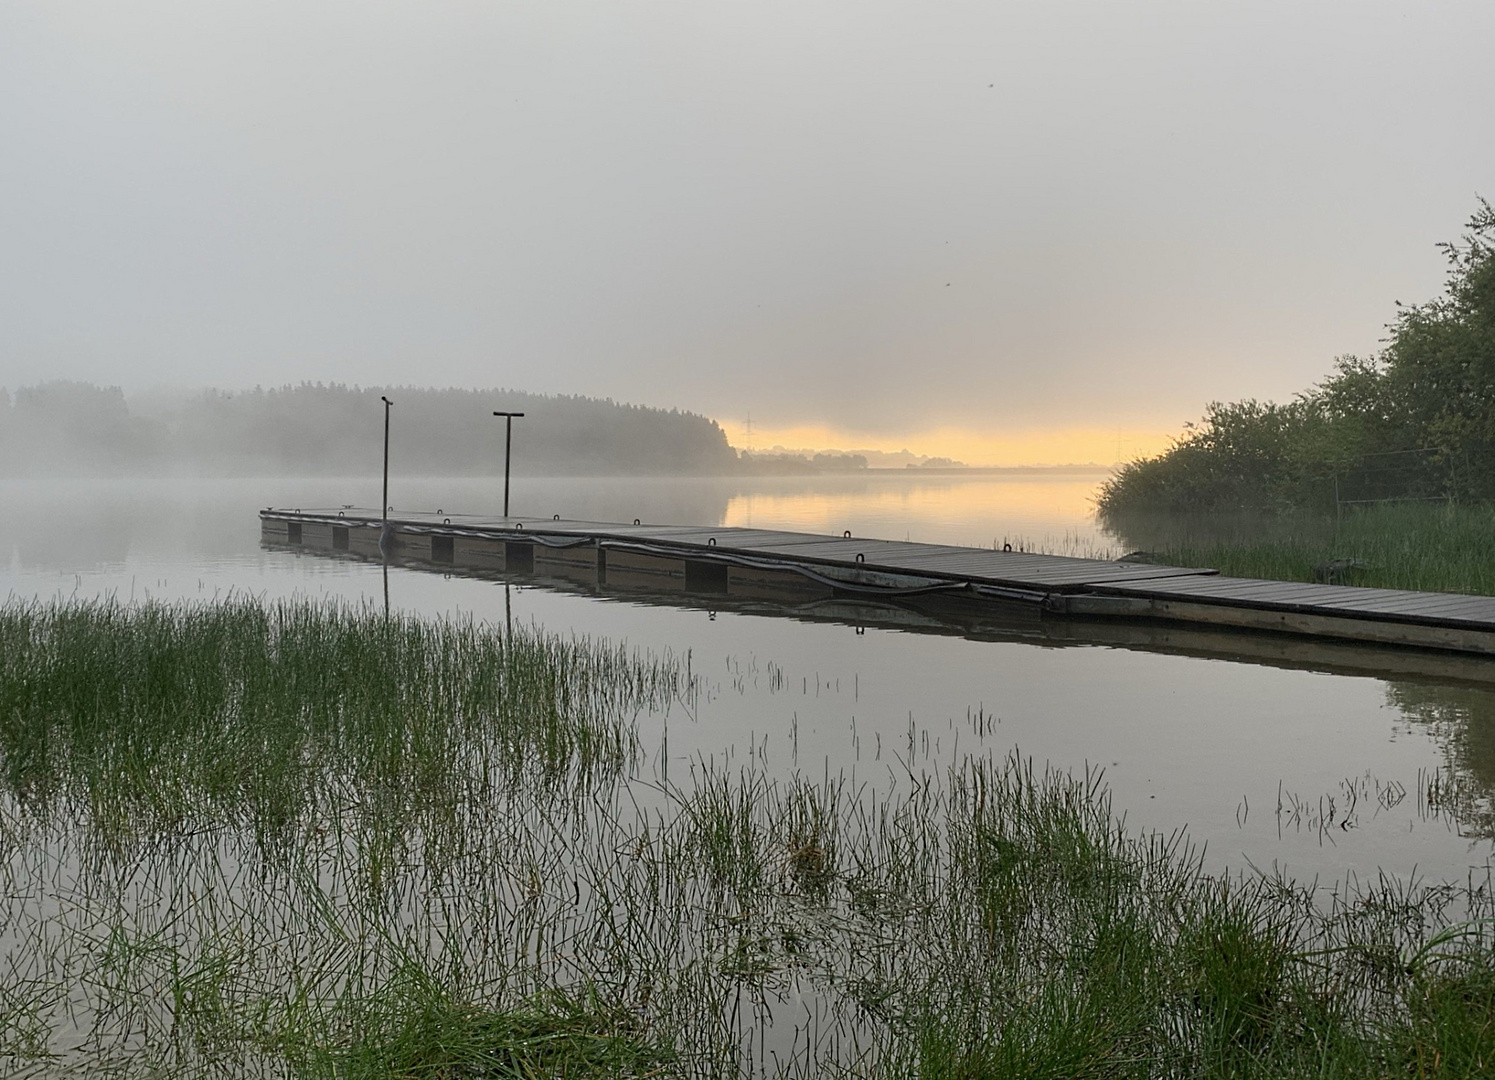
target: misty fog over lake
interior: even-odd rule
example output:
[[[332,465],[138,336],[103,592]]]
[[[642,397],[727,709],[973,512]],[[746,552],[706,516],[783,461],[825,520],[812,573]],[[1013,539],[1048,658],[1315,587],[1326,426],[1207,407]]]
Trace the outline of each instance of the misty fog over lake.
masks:
[[[0,11],[0,1075],[24,1077],[467,1080],[501,1076],[720,1079],[1487,1077],[1495,1050],[1495,28],[1488,1],[1201,4],[1181,0],[652,2],[10,0]]]

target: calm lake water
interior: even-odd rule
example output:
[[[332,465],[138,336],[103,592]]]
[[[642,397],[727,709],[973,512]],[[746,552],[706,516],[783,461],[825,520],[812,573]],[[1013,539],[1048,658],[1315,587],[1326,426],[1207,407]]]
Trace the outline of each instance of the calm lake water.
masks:
[[[1299,879],[1391,874],[1460,881],[1485,869],[1492,850],[1479,811],[1495,783],[1495,692],[1478,677],[1379,675],[1374,654],[1350,675],[1308,656],[1296,667],[1290,646],[1280,660],[1201,656],[1115,645],[991,639],[760,609],[731,611],[593,595],[532,582],[485,581],[395,566],[388,574],[389,603],[404,610],[534,624],[688,657],[707,684],[694,716],[673,715],[641,731],[655,774],[680,779],[695,761],[749,765],[776,774],[836,775],[889,790],[971,754],[1021,754],[1074,771],[1103,769],[1117,808],[1135,830],[1186,830],[1214,868],[1280,868]],[[301,595],[383,603],[381,567],[261,547],[256,511],[264,506],[376,504],[377,480],[253,480],[176,482],[0,482],[0,596],[204,599],[243,591],[271,598]],[[1003,544],[1075,554],[1115,555],[1119,549],[1090,516],[1099,474],[1079,472],[956,476],[884,475],[777,479],[520,480],[513,491],[515,512],[584,518],[751,525],[987,546]],[[400,480],[391,493],[396,508],[474,512],[493,511],[502,493],[492,480]],[[1426,799],[1429,781],[1454,776],[1467,795],[1461,819]]]

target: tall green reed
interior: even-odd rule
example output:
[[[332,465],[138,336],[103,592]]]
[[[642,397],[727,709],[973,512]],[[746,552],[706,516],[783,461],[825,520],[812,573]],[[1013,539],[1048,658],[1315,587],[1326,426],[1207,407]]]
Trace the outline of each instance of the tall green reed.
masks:
[[[1436,503],[1391,503],[1347,508],[1341,516],[1296,514],[1198,517],[1179,515],[1133,515],[1107,522],[1129,547],[1147,549],[1157,560],[1175,565],[1210,567],[1232,576],[1301,581],[1326,580],[1373,587],[1495,595],[1495,560],[1489,540],[1495,529],[1495,506]]]
[[[688,682],[671,660],[634,657],[619,649],[522,628],[508,635],[471,621],[430,621],[339,605],[242,599],[209,605],[123,604],[110,600],[0,605],[0,764],[6,786],[29,813],[79,813],[99,832],[163,831],[240,812],[262,829],[293,822],[311,805],[333,798],[355,799],[381,820],[416,810],[428,816],[452,815],[464,801],[484,798],[495,784],[573,782],[616,776],[637,753],[636,719],[689,692]]]

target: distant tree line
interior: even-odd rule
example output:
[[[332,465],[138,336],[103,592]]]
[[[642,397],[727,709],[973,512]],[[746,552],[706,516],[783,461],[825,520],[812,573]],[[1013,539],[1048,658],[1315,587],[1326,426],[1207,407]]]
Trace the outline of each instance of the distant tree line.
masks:
[[[863,454],[819,453],[810,454],[743,451],[740,458],[740,471],[755,475],[815,475],[828,472],[839,473],[860,471],[868,469],[868,460]]]
[[[707,474],[737,472],[738,458],[718,423],[701,415],[577,396],[549,396],[515,391],[369,387],[311,384],[238,392],[210,390],[167,407],[133,408],[120,389],[73,382],[53,382],[0,393],[0,475],[173,475],[343,475],[378,471],[382,456],[384,394],[394,401],[391,430],[391,467],[407,475],[492,475],[503,469],[504,426],[493,410],[520,411],[527,415],[514,421],[514,467],[529,475]]]
[[[1495,498],[1495,210],[1482,198],[1462,240],[1441,245],[1450,263],[1444,294],[1430,302],[1399,308],[1385,347],[1375,357],[1342,356],[1330,377],[1286,404],[1246,401],[1209,405],[1201,424],[1190,428],[1165,454],[1131,462],[1103,487],[1099,502],[1103,514],[1309,508],[1345,502],[1442,498],[1487,500]]]

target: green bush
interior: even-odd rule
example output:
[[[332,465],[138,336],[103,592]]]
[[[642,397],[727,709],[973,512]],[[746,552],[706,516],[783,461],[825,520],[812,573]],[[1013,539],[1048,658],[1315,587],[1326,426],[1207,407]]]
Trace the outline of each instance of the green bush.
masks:
[[[1164,454],[1126,464],[1103,488],[1098,503],[1103,514],[1256,510],[1334,506],[1337,487],[1368,498],[1495,498],[1495,208],[1482,199],[1461,241],[1441,245],[1451,265],[1444,294],[1427,303],[1400,308],[1381,354],[1372,358],[1342,357],[1326,380],[1285,405],[1252,401],[1210,404],[1199,427],[1191,426]]]

